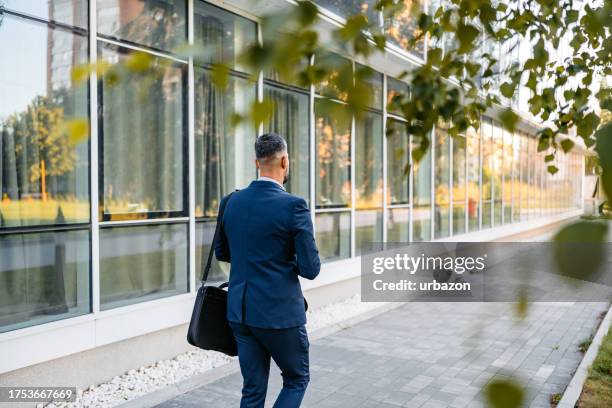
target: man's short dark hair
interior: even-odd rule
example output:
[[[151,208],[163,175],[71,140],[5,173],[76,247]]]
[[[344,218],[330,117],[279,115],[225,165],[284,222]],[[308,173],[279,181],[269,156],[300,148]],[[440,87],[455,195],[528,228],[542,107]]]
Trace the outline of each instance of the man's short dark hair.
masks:
[[[274,158],[277,154],[287,152],[287,146],[286,142],[283,137],[275,133],[267,133],[256,138],[255,144],[255,152],[257,160]]]

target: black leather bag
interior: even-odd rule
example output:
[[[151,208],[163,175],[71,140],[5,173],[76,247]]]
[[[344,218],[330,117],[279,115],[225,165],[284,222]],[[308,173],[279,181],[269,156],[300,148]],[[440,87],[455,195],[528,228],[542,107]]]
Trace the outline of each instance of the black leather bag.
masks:
[[[198,290],[187,335],[187,341],[192,345],[202,349],[218,351],[231,356],[237,356],[237,345],[226,316],[227,306],[227,291],[223,289],[228,286],[228,282],[215,286],[205,285],[210,271],[214,249],[223,216],[224,208],[231,197],[231,193],[223,207],[220,207],[213,239],[201,282],[201,286]]]

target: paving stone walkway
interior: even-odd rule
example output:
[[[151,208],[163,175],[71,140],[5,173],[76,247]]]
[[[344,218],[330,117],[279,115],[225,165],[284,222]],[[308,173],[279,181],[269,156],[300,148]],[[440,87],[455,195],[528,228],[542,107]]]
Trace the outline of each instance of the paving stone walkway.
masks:
[[[608,309],[605,303],[542,303],[531,305],[527,318],[522,321],[516,320],[513,305],[505,303],[408,303],[357,325],[311,343],[311,382],[304,401],[303,407],[389,407],[484,407],[483,387],[492,379],[513,377],[527,388],[527,407],[550,407],[550,395],[564,391],[582,358],[577,346],[595,331],[601,313]],[[242,379],[238,372],[159,405],[164,408],[193,407],[238,407]],[[278,369],[272,369],[266,405],[271,407],[281,385]]]

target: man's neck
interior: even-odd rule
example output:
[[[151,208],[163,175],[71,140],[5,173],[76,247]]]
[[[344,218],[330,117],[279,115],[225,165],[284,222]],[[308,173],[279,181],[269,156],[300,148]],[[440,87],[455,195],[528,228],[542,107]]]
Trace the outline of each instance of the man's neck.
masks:
[[[273,174],[265,173],[260,173],[259,176],[260,178],[264,177],[262,178],[270,179],[275,181],[279,184],[282,185],[283,183],[283,177],[280,177]]]
[[[284,187],[282,181],[275,177],[271,175],[265,174],[260,174],[259,179],[260,180],[264,180],[276,183],[277,184],[284,189]]]

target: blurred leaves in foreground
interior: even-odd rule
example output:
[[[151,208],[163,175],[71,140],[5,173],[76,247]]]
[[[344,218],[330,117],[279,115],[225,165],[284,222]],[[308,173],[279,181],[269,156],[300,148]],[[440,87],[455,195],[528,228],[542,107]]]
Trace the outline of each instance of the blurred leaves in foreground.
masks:
[[[606,243],[609,227],[607,222],[603,221],[591,221],[581,220],[564,227],[557,233],[553,239],[554,245],[554,260],[558,270],[561,275],[577,279],[585,280],[594,278],[601,270],[603,265],[606,260]]]
[[[588,148],[598,144],[597,152],[608,157],[603,163],[606,192],[612,192],[610,141],[594,134],[601,120],[590,102],[597,99],[602,110],[610,108],[612,98],[610,89],[602,85],[598,91],[592,86],[595,79],[609,77],[612,72],[610,53],[612,46],[609,23],[612,16],[612,1],[594,6],[578,5],[568,0],[556,2],[501,2],[490,0],[442,2],[432,9],[421,9],[419,3],[400,0],[378,0],[372,6],[387,24],[410,21],[414,26],[401,46],[410,51],[429,38],[428,57],[421,63],[397,76],[409,85],[393,98],[393,106],[406,120],[408,132],[421,142],[415,145],[412,155],[417,162],[428,150],[431,131],[439,122],[448,123],[448,132],[453,137],[464,134],[471,127],[478,127],[481,116],[493,107],[506,104],[515,97],[521,87],[530,89],[532,96],[528,101],[530,111],[543,125],[538,134],[541,148],[548,151],[546,155],[552,163],[556,154],[570,151],[576,144],[561,137],[573,128]],[[368,15],[361,13],[346,17],[345,23],[326,33],[320,33],[318,7],[311,1],[297,1],[261,18],[261,41],[246,45],[234,58],[254,82],[261,73],[274,75],[282,81],[305,88],[324,85],[319,91],[325,99],[338,101],[348,115],[358,116],[363,112],[372,96],[372,88],[367,84],[373,73],[371,69],[363,70],[352,64],[338,66],[336,58],[325,57],[342,53],[366,64],[369,59],[385,52],[387,41],[398,41],[391,31],[385,30],[378,20],[368,21]],[[170,61],[137,51],[121,62],[112,64],[103,60],[73,69],[73,81],[85,81],[92,72],[105,79],[106,84],[118,83],[122,77],[147,76]],[[212,68],[212,82],[221,89],[225,88],[231,71],[234,67],[233,61],[211,61],[210,47],[205,44],[181,45],[172,53],[179,58],[192,58],[195,64]],[[525,40],[532,44],[534,56],[524,61],[506,61],[496,51],[508,46],[508,53]],[[248,115],[234,115],[233,123],[250,120],[255,125],[267,120],[270,105],[265,101],[255,102]],[[511,132],[522,119],[513,109],[495,109],[497,118]],[[567,58],[560,59],[551,49],[558,48],[562,38],[568,34],[572,37]],[[558,168],[551,163],[547,168],[551,174],[558,172]],[[331,95],[322,89],[334,90]]]
[[[485,391],[487,401],[489,406],[495,408],[517,408],[521,406],[525,397],[523,388],[515,382],[511,380],[493,380],[487,384]]]

